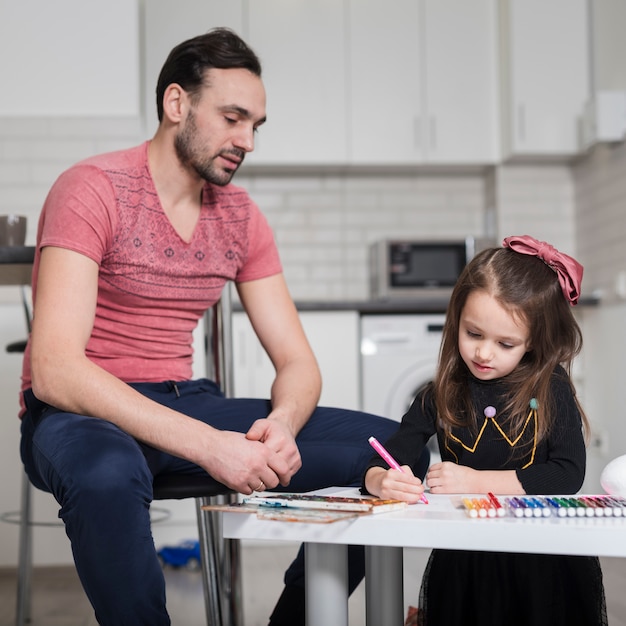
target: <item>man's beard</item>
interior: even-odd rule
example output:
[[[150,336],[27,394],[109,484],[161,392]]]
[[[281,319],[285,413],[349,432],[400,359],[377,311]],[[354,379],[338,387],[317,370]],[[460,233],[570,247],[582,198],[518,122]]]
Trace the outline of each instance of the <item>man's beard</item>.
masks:
[[[178,158],[183,167],[190,168],[199,176],[207,182],[221,186],[227,185],[231,180],[239,166],[233,167],[232,171],[217,168],[214,164],[215,157],[204,158],[200,157],[195,147],[194,143],[197,132],[197,127],[194,113],[191,111],[188,116],[185,124],[180,131],[175,135],[174,146]],[[240,150],[232,149],[234,150],[224,152],[224,154],[232,154],[243,161],[245,154]]]

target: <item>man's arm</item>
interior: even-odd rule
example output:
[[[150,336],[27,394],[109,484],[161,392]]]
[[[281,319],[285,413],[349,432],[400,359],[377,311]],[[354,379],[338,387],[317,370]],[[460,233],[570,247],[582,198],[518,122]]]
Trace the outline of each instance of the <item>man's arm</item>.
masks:
[[[285,460],[268,446],[256,441],[247,440],[243,434],[217,430],[197,420],[190,418],[147,399],[129,386],[90,361],[84,353],[92,329],[96,308],[98,265],[82,254],[59,248],[47,247],[41,253],[31,343],[31,363],[33,392],[40,400],[66,411],[92,416],[110,421],[132,436],[157,448],[200,465],[218,480],[243,493],[250,493],[262,480],[269,488],[288,481],[291,476]]]
[[[318,365],[304,332],[296,309],[287,288],[284,277],[280,275],[238,284],[238,290],[240,298],[254,329],[276,370],[276,376],[271,389],[272,410],[267,419],[257,421],[247,434],[248,438],[263,441],[286,458],[294,473],[300,466],[300,458],[295,445],[294,438],[309,418],[316,406],[321,392],[321,378]]]

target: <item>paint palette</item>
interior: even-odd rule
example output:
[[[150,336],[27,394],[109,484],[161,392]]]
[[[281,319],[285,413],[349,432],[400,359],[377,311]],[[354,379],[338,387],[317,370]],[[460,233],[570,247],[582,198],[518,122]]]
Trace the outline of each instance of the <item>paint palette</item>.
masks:
[[[608,495],[560,496],[514,496],[498,498],[490,493],[485,498],[463,498],[462,502],[468,516],[472,518],[483,519],[510,516],[521,518],[572,517],[626,517],[626,498]]]

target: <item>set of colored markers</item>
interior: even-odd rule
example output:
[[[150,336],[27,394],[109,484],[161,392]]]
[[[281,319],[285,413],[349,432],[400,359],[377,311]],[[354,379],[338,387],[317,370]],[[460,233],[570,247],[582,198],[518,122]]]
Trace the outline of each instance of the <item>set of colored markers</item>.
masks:
[[[489,493],[486,498],[463,498],[463,504],[469,517],[474,518],[488,518],[503,517],[508,515],[518,517],[548,517],[552,516],[563,517],[626,517],[626,498],[606,495],[572,496],[525,496],[505,497],[501,502],[494,494]]]

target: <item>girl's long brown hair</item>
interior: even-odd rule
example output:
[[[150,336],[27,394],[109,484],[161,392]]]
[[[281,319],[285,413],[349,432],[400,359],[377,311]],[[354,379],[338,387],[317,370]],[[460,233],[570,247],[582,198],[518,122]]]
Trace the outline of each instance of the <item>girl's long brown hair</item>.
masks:
[[[433,382],[434,396],[439,420],[446,434],[454,427],[472,427],[477,424],[478,419],[466,389],[468,370],[460,355],[458,347],[460,316],[470,293],[481,289],[497,300],[499,304],[528,325],[530,348],[514,371],[504,378],[510,392],[508,405],[499,409],[499,414],[509,414],[508,424],[513,432],[520,432],[528,415],[530,398],[537,398],[538,441],[545,439],[558,412],[550,392],[550,379],[556,366],[561,364],[570,375],[572,362],[582,347],[582,333],[562,292],[556,273],[537,257],[518,253],[508,248],[492,248],[479,253],[465,268],[455,286],[447,311],[437,373]],[[589,433],[589,423],[572,386],[572,390],[582,417],[585,434]]]

